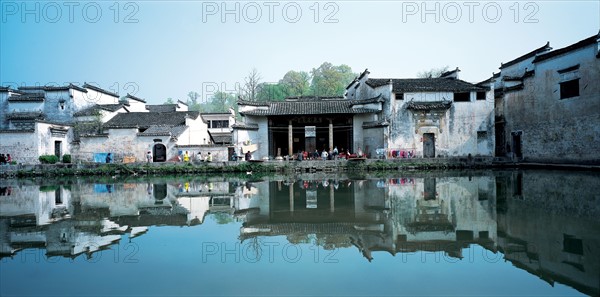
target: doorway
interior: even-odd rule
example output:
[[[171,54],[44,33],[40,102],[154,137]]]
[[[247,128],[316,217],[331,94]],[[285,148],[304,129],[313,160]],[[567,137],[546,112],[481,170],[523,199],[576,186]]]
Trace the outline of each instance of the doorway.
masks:
[[[155,144],[153,148],[153,162],[165,162],[167,158],[166,157],[166,147],[162,144]]]
[[[516,132],[512,132],[512,144],[514,155],[516,158],[521,159],[522,157],[522,131],[518,131]]]
[[[433,133],[424,133],[423,136],[423,157],[428,158],[434,158],[435,156],[435,134]]]
[[[60,159],[60,158],[62,155],[62,141],[55,141],[54,144],[55,155]]]

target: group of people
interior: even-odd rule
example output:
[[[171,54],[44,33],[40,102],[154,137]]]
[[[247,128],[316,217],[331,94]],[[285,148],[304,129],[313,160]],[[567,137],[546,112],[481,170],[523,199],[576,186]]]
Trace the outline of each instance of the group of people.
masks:
[[[0,165],[4,165],[9,164],[12,162],[12,158],[10,154],[0,154]]]
[[[351,154],[349,150],[345,151],[344,149],[338,150],[337,145],[333,149],[329,148],[330,149],[324,149],[320,152],[317,150],[311,153],[307,151],[299,151],[296,156],[296,160],[300,161],[305,160],[335,160],[339,158],[346,159],[356,157],[360,158],[364,157],[363,150],[359,147],[356,154]]]

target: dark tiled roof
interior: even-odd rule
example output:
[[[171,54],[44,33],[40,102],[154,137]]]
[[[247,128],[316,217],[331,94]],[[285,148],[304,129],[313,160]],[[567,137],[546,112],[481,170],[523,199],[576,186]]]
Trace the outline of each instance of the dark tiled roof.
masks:
[[[146,109],[150,111],[151,112],[175,112],[177,107],[177,104],[163,104],[159,105],[146,105]]]
[[[411,101],[407,103],[406,108],[410,110],[426,111],[431,110],[443,110],[448,109],[452,106],[452,101],[445,101],[425,102],[421,102]]]
[[[132,95],[128,93],[126,96],[126,98],[132,99],[140,102],[146,103],[146,101],[145,100],[138,97]]]
[[[40,112],[12,112],[7,115],[7,119],[12,120],[40,120],[44,119],[44,114]]]
[[[24,94],[16,94],[9,97],[8,100],[10,102],[25,102],[23,101],[32,102],[40,102],[44,101],[45,97],[45,93],[28,93]]]
[[[363,128],[367,129],[371,128],[375,128],[389,126],[389,123],[386,118],[381,120],[368,122],[364,122],[362,126]]]
[[[543,61],[575,50],[597,43],[597,39],[600,38],[600,33],[590,37],[573,44],[566,47],[551,51],[550,52],[538,55],[532,62],[535,63]]]
[[[115,97],[119,97],[120,96],[116,93],[105,90],[99,87],[94,86],[86,83],[84,83],[83,88],[90,89],[99,92]]]
[[[232,125],[233,130],[234,129],[247,130],[257,130],[259,129],[258,124],[251,123],[237,122],[236,123]]]
[[[35,129],[0,129],[0,133],[31,133],[35,132]]]
[[[385,85],[392,81],[392,90],[394,93],[417,92],[456,92],[479,91],[483,91],[484,89],[475,85],[458,79],[448,78],[417,78],[415,79],[368,79],[366,83],[372,87],[377,87]]]
[[[98,115],[100,110],[106,110],[104,111],[114,112],[125,106],[122,104],[98,104],[83,109],[79,111],[74,113],[74,116],[93,116]]]
[[[298,100],[290,99],[283,101],[268,102],[269,109],[260,109],[242,112],[239,114],[260,116],[283,115],[294,115],[317,114],[352,114],[376,112],[378,111],[364,108],[358,109],[352,108],[353,105],[364,103],[372,103],[373,98],[364,101],[344,99],[340,97],[335,97],[335,99],[316,100],[312,98],[310,99],[303,98]]]
[[[182,134],[187,128],[188,127],[184,125],[174,126],[160,126],[154,125],[152,126],[151,126],[143,132],[136,134],[139,136],[174,136],[176,137]]]
[[[212,135],[214,143],[219,144],[231,144],[232,140],[232,135],[230,134],[214,134]]]
[[[45,91],[65,91],[70,89],[74,89],[82,92],[87,93],[87,90],[78,86],[71,84],[70,84],[66,86],[23,86],[18,88],[19,90],[28,91],[42,90]]]
[[[510,61],[505,63],[501,63],[500,69],[510,66],[525,60],[529,58],[531,58],[537,55],[538,54],[548,51],[552,49],[549,44],[549,42],[548,41],[545,45],[528,53]]]
[[[188,111],[186,112],[169,112],[165,113],[147,112],[140,112],[120,113],[116,115],[110,120],[104,124],[104,127],[109,128],[133,128],[138,127],[143,128],[147,128],[154,125],[161,126],[172,126],[185,125],[185,119],[188,117],[195,119],[199,117],[199,112],[195,111]]]
[[[243,100],[239,100],[237,101],[238,105],[255,106],[269,106],[269,102],[265,102],[251,101]]]

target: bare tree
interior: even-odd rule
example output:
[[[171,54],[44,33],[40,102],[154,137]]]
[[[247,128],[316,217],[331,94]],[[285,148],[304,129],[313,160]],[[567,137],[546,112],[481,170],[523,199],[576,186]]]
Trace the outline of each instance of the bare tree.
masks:
[[[441,76],[443,73],[448,71],[449,67],[448,65],[445,66],[437,68],[433,68],[429,70],[419,72],[418,74],[417,72],[417,78],[436,78],[441,77]]]
[[[249,73],[244,79],[243,93],[246,99],[251,101],[255,101],[257,97],[258,89],[260,82],[262,78],[260,74],[257,70],[256,68],[252,68],[252,69]]]

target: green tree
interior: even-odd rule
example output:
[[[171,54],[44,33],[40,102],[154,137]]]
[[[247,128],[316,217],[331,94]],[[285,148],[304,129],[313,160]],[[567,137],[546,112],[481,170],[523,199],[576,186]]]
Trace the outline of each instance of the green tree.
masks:
[[[256,99],[258,101],[282,101],[288,96],[283,85],[279,84],[280,83],[275,84],[271,83],[262,83],[258,85]]]
[[[321,97],[326,96],[342,96],[345,90],[345,88],[356,75],[349,66],[344,64],[336,66],[328,62],[325,62],[317,68],[313,68],[311,72],[312,76],[311,90],[313,95]]]
[[[188,109],[192,111],[202,111],[203,109],[201,105],[203,105],[198,102],[198,98],[200,97],[200,94],[194,91],[190,91],[188,94]]]
[[[203,109],[207,112],[228,112],[230,108],[237,109],[236,98],[235,94],[220,91],[216,91],[212,96],[207,104],[205,104]]]
[[[310,94],[310,76],[308,72],[303,71],[299,71],[289,70],[279,82],[279,84],[282,87],[286,97],[295,96],[304,96]]]
[[[167,105],[170,104],[174,104],[174,103],[173,99],[169,97],[163,104]]]

